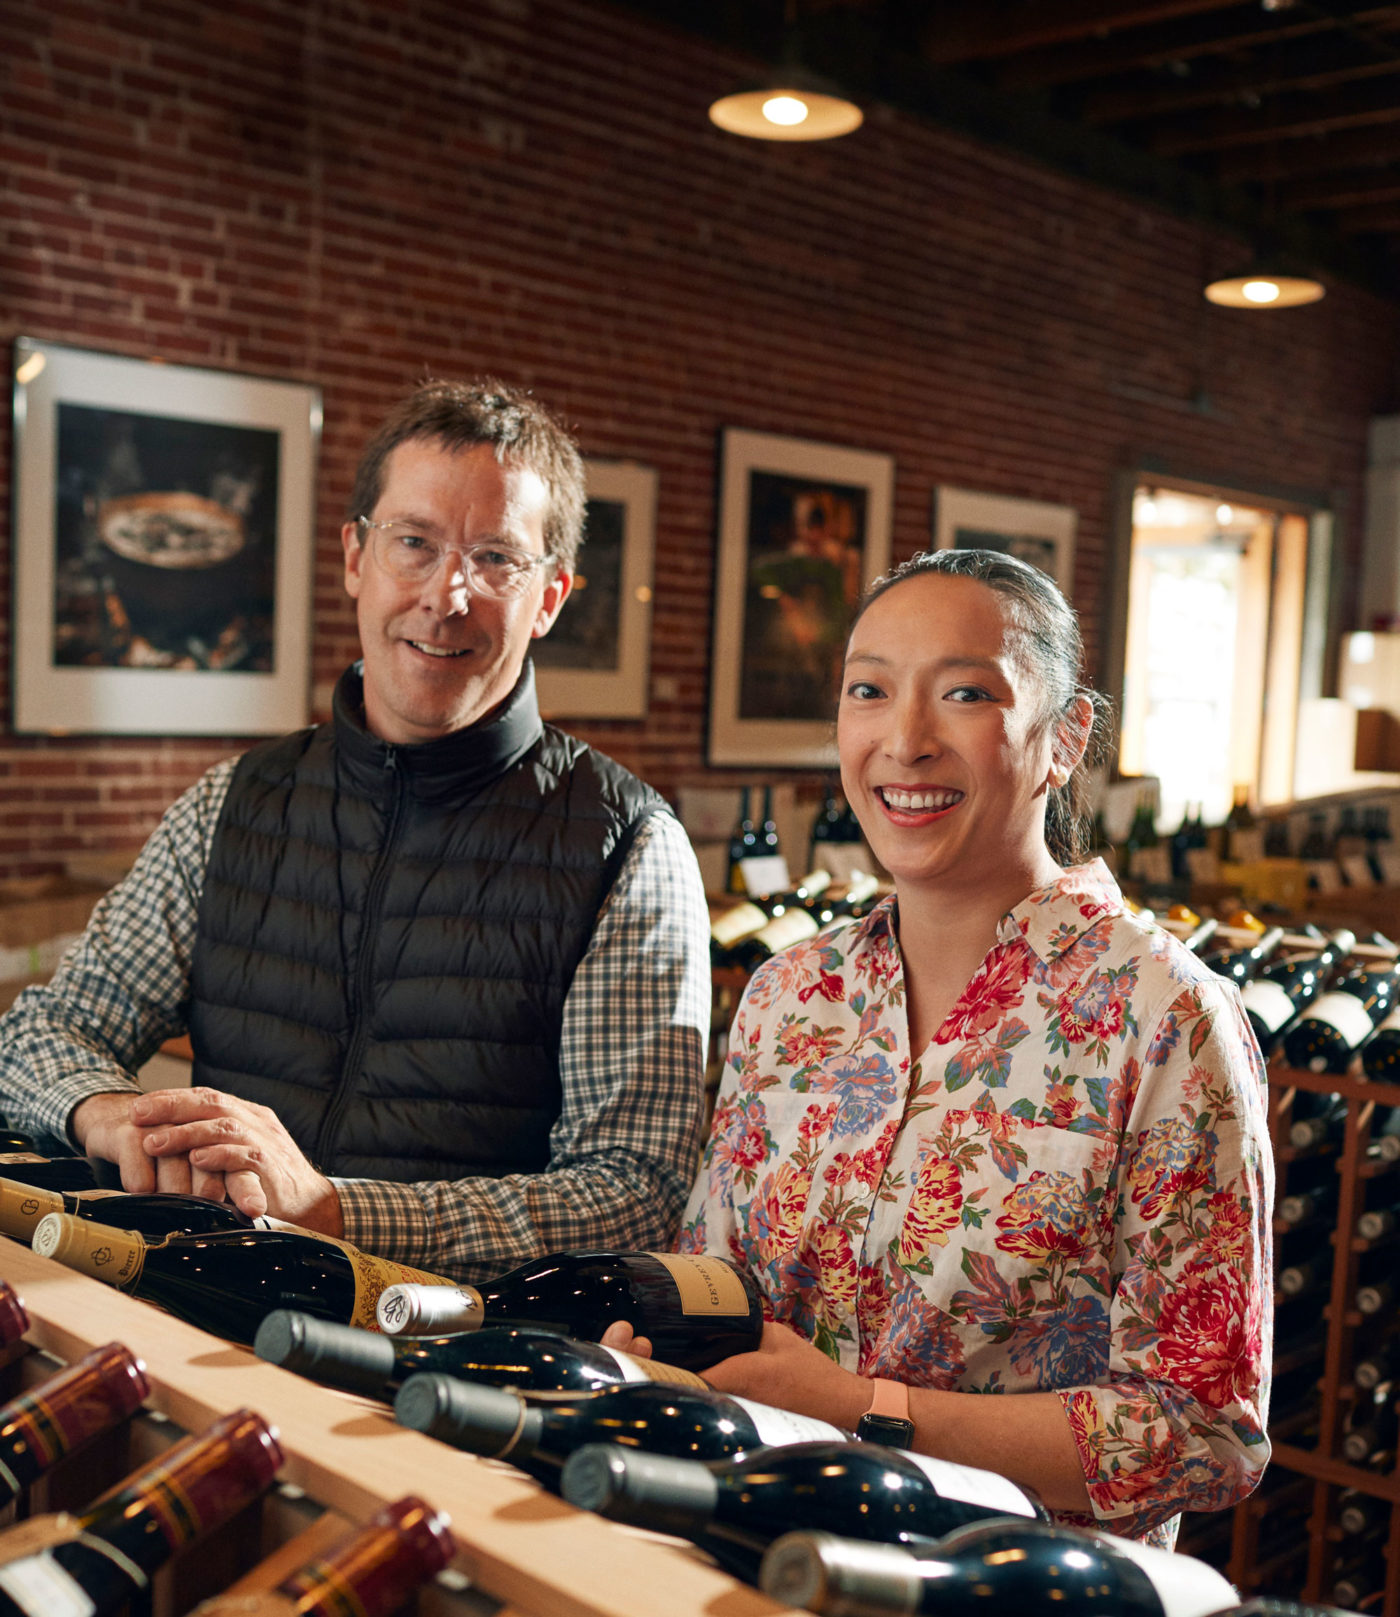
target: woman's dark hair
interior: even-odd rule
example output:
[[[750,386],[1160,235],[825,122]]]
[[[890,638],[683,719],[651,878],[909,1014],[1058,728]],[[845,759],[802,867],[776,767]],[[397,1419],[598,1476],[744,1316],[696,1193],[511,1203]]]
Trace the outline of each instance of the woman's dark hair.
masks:
[[[907,579],[928,574],[966,577],[985,584],[1010,602],[1012,620],[1021,637],[1027,665],[1040,682],[1046,698],[1042,723],[1058,726],[1082,697],[1093,713],[1087,747],[1063,786],[1050,789],[1046,799],[1045,836],[1050,855],[1061,865],[1075,864],[1087,856],[1092,818],[1090,773],[1105,757],[1108,702],[1101,694],[1081,682],[1083,647],[1076,614],[1053,581],[1036,568],[1007,553],[983,549],[946,549],[917,554],[872,584],[858,606],[851,630],[876,599]]]

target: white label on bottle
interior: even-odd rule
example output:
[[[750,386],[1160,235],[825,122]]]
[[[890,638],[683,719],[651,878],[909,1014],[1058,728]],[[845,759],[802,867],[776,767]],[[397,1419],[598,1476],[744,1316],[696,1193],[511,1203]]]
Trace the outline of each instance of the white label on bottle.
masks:
[[[32,1617],[92,1617],[97,1609],[92,1599],[77,1581],[46,1552],[0,1567],[0,1590]]]
[[[1334,1029],[1350,1048],[1355,1048],[1372,1031],[1371,1019],[1361,1001],[1352,994],[1337,992],[1322,995],[1306,1013],[1307,1020],[1317,1020]]]
[[[740,859],[739,866],[748,897],[760,897],[770,894],[786,891],[791,885],[786,858],[780,853]]]
[[[1258,826],[1234,827],[1229,830],[1229,858],[1232,862],[1243,863],[1252,863],[1260,861],[1265,857],[1264,848],[1264,829]]]
[[[684,1369],[651,1359],[645,1359],[598,1344],[593,1344],[616,1364],[621,1372],[625,1383],[660,1382],[686,1386],[703,1387],[707,1385],[700,1376]]]
[[[1278,1032],[1294,1013],[1294,1005],[1288,994],[1280,984],[1266,979],[1253,979],[1244,984],[1242,996],[1245,1007],[1257,1017],[1270,1035]]]
[[[808,910],[793,907],[771,920],[756,936],[758,941],[766,945],[771,953],[775,954],[794,944],[815,936],[819,928],[818,922]]]
[[[1170,850],[1166,845],[1158,843],[1148,847],[1135,849],[1131,856],[1129,876],[1150,884],[1165,883],[1171,881]]]
[[[994,1472],[965,1466],[902,1450],[903,1457],[923,1471],[942,1497],[982,1506],[999,1513],[1035,1518],[1036,1512],[1028,1497],[1010,1480]]]
[[[1378,859],[1385,882],[1389,885],[1400,885],[1400,851],[1381,850],[1378,855]]]
[[[1320,891],[1336,891],[1345,885],[1340,867],[1335,860],[1303,860],[1305,868],[1310,879]]]
[[[732,1401],[742,1407],[752,1420],[760,1441],[765,1447],[810,1441],[846,1441],[849,1434],[824,1421],[783,1410],[761,1403],[735,1397]]]
[[[1211,848],[1192,848],[1185,851],[1185,858],[1188,874],[1193,881],[1204,883],[1218,882],[1220,878],[1220,862],[1218,854]]]
[[[1373,887],[1377,884],[1367,858],[1363,855],[1344,856],[1340,861],[1341,868],[1348,885],[1359,887]]]
[[[1111,1540],[1113,1548],[1138,1565],[1148,1577],[1161,1603],[1164,1617],[1200,1617],[1238,1605],[1240,1598],[1235,1589],[1221,1574],[1204,1562],[1191,1556],[1165,1551],[1132,1539],[1106,1534]]]

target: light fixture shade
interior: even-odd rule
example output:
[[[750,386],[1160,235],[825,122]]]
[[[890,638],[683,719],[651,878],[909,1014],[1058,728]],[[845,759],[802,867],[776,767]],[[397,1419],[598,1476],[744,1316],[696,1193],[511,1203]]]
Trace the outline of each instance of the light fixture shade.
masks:
[[[1213,303],[1223,307],[1257,310],[1300,306],[1318,301],[1325,296],[1325,286],[1314,277],[1290,267],[1282,274],[1283,266],[1261,263],[1241,273],[1212,281],[1204,289],[1204,296]]]
[[[857,130],[864,121],[861,108],[838,94],[814,90],[787,80],[718,98],[709,108],[709,117],[719,128],[742,136],[773,141],[814,141],[834,138]]]

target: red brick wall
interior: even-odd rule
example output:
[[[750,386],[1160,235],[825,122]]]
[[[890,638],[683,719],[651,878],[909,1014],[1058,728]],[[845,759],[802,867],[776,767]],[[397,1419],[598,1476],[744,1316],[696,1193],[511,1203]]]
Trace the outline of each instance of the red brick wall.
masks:
[[[1234,265],[1243,244],[911,119],[876,110],[858,136],[814,147],[760,145],[711,130],[704,105],[753,66],[590,0],[483,0],[413,5],[409,19],[384,0],[7,0],[0,32],[0,341],[22,334],[318,383],[325,402],[314,601],[317,704],[354,648],[353,621],[341,592],[336,531],[357,448],[378,416],[420,373],[494,372],[530,385],[578,426],[586,452],[640,458],[661,471],[652,670],[670,692],[644,722],[573,726],[668,791],[703,779],[718,428],[726,423],[885,450],[896,456],[895,554],[923,544],[939,482],[1066,502],[1080,512],[1075,593],[1096,649],[1111,473],[1143,452],[1257,483],[1333,489],[1358,513],[1367,417],[1396,405],[1397,309],[1341,285],[1317,308],[1254,316],[1210,309],[1199,296],[1202,271]],[[10,734],[8,673],[0,671],[0,875],[40,871],[74,849],[124,846],[144,836],[165,802],[236,741],[45,739]],[[0,670],[9,669],[8,515],[0,515]],[[1209,417],[1188,407],[1201,385],[1215,406]]]

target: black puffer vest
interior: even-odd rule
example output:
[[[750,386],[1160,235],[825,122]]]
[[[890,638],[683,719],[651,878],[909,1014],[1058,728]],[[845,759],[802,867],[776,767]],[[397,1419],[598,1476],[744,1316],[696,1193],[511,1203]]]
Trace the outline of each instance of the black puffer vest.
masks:
[[[273,1107],[302,1150],[327,1173],[404,1181],[539,1171],[548,1164],[548,1133],[561,1105],[558,1054],[564,1000],[606,896],[642,821],[666,807],[660,797],[613,761],[540,721],[529,663],[511,696],[490,723],[416,746],[386,745],[364,728],[358,664],[336,686],[333,722],[255,748],[239,760],[217,828],[201,900],[192,974],[194,1080]]]

